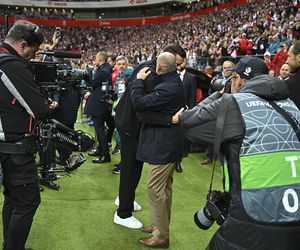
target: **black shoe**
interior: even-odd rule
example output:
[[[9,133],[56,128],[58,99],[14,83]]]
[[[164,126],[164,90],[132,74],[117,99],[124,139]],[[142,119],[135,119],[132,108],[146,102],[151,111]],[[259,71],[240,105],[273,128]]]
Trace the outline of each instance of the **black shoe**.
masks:
[[[53,190],[59,190],[60,188],[60,186],[52,181],[50,180],[42,180],[41,179],[40,184],[49,188]]]
[[[116,174],[120,174],[120,166],[121,165],[117,164],[115,166],[114,164],[113,173]]]
[[[99,164],[104,163],[111,162],[111,158],[110,155],[106,155],[108,156],[103,156],[97,159],[93,159],[92,162],[93,163],[98,163]]]
[[[181,173],[183,172],[181,171],[183,171],[180,163],[176,163],[175,170],[176,172]]]
[[[93,150],[87,154],[90,156],[100,156],[100,154],[97,150]]]
[[[65,166],[66,164],[66,160],[59,160],[57,161],[56,162],[57,165]]]
[[[47,173],[44,178],[48,179],[46,180],[54,181],[59,179],[59,177],[54,173]]]
[[[116,155],[114,154],[120,154],[120,148],[117,144],[112,152],[112,154]]]

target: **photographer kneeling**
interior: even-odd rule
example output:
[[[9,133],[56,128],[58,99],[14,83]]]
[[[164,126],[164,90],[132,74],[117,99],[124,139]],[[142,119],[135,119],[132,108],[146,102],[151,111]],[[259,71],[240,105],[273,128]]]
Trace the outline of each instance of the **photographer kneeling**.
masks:
[[[27,61],[35,57],[40,45],[43,41],[43,33],[37,25],[26,21],[18,21],[13,26],[8,33],[3,44],[0,47],[0,74],[1,78],[0,91],[0,165],[3,171],[4,201],[2,213],[3,223],[3,250],[24,250],[26,241],[30,230],[34,215],[40,203],[40,199],[37,170],[34,153],[36,152],[35,148],[36,142],[34,134],[35,123],[35,119],[40,119],[45,117],[50,113],[51,109],[55,108],[57,103],[53,103],[49,106],[47,100],[43,97],[34,81],[30,67]]]
[[[215,143],[215,134],[220,135],[221,151],[224,157],[224,167],[225,189],[229,194],[228,200],[221,192],[213,191],[209,194],[206,206],[195,214],[195,222],[201,229],[207,229],[216,221],[221,225],[208,245],[207,249],[231,250],[236,249],[250,249],[254,250],[277,249],[284,249],[295,250],[299,249],[300,221],[300,210],[299,206],[300,192],[300,174],[296,171],[300,149],[299,139],[295,131],[299,130],[300,112],[292,101],[288,99],[289,93],[285,82],[268,76],[268,69],[262,60],[252,57],[243,57],[235,67],[231,85],[231,94],[225,94],[221,91],[213,94],[194,108],[186,111],[172,118],[174,123],[178,122],[178,118],[184,129],[185,136],[192,141]]]

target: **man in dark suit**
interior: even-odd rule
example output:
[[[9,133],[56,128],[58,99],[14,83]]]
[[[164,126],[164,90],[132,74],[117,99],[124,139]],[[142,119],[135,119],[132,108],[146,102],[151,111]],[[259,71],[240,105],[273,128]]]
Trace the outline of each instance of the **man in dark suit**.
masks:
[[[137,159],[149,163],[148,181],[147,181],[149,201],[153,225],[152,236],[140,239],[139,242],[145,246],[156,247],[169,247],[169,229],[172,200],[172,186],[175,163],[181,159],[181,147],[183,138],[179,126],[171,124],[170,126],[160,126],[143,124],[141,128],[140,136],[138,144]],[[152,92],[146,95],[144,89],[144,81],[151,72],[148,67],[141,70],[137,75],[137,80],[133,82],[132,91],[132,101],[136,110],[141,111],[157,112],[167,116],[174,115],[179,109],[185,105],[185,97],[182,83],[176,71],[176,62],[175,57],[172,53],[164,52],[157,57],[156,71],[160,78],[161,82],[156,86]]]
[[[196,99],[197,85],[197,81],[196,77],[192,74],[186,71],[187,60],[185,51],[182,47],[181,49],[176,55],[176,59],[177,71],[183,84],[186,104],[186,106],[190,109],[196,106]],[[183,153],[182,155],[185,157],[188,155],[188,151],[189,143],[187,140],[184,140]],[[180,173],[184,170],[182,170],[181,161],[180,161],[176,163],[175,171],[179,173]]]
[[[92,117],[97,136],[98,144],[97,151],[91,156],[99,156],[99,158],[92,161],[94,163],[103,163],[111,161],[107,137],[107,135],[113,133],[108,130],[106,134],[104,123],[106,122],[108,129],[114,131],[114,120],[111,114],[112,106],[111,101],[107,99],[109,93],[112,89],[111,65],[107,63],[107,56],[105,52],[100,52],[96,55],[95,64],[97,68],[93,81],[88,82],[88,86],[93,88],[93,89],[88,99],[85,109],[85,114]]]
[[[300,83],[299,85],[300,77],[300,40],[298,40],[291,46],[288,52],[288,56],[287,63],[291,68],[293,73],[290,77],[286,82],[288,86],[289,90],[289,97],[296,105],[300,110],[300,95],[299,97],[300,89]]]
[[[126,89],[115,109],[116,113],[115,119],[121,139],[121,165],[119,191],[119,207],[114,215],[114,223],[128,228],[135,229],[141,228],[141,231],[147,232],[152,229],[142,227],[142,223],[131,214],[134,209],[135,191],[138,185],[141,175],[144,163],[136,158],[137,149],[140,131],[141,123],[150,125],[165,126],[169,126],[172,122],[172,115],[166,115],[155,112],[151,112],[147,111],[143,112],[136,112],[132,104],[131,95],[132,83],[136,78],[137,74],[143,67],[150,67],[151,74],[144,80],[145,93],[150,93],[159,82],[161,81],[156,73],[156,58],[154,59],[140,64],[134,71],[126,83]],[[179,44],[169,44],[164,49],[165,52],[170,52],[175,55],[180,53],[181,47]]]

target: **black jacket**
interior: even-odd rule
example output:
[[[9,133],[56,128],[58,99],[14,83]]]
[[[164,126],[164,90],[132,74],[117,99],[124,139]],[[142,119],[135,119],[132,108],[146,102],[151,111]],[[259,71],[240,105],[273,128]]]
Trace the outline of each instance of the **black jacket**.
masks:
[[[160,76],[161,82],[156,86],[152,92],[146,95],[144,89],[144,80],[137,80],[133,82],[132,91],[132,102],[136,110],[141,111],[150,111],[159,113],[166,116],[173,116],[179,109],[185,105],[185,99],[183,85],[176,71],[171,73],[164,74]],[[143,124],[141,130],[138,144],[137,159],[152,164],[165,164],[180,161],[182,150],[181,148],[183,140],[179,125],[161,126]]]
[[[286,82],[287,86],[288,84],[289,93],[289,97],[296,105],[300,110],[300,68],[296,69],[296,70],[293,75],[289,77],[289,78]]]
[[[140,131],[141,123],[153,125],[170,126],[172,117],[160,114],[156,112],[155,113],[146,111],[142,112],[137,112],[134,108],[132,104],[131,94],[132,88],[132,83],[136,78],[137,73],[144,67],[150,67],[151,73],[145,81],[145,92],[150,93],[153,89],[159,82],[159,79],[155,71],[156,64],[156,60],[151,60],[140,64],[133,72],[129,78],[126,83],[126,89],[124,93],[118,103],[115,109],[116,113],[115,120],[118,129],[122,130],[126,135],[137,139]]]
[[[251,250],[280,249],[299,250],[299,239],[300,227],[299,223],[291,224],[281,224],[271,225],[256,221],[249,217],[241,203],[240,193],[241,189],[240,176],[240,161],[239,154],[245,133],[245,126],[244,121],[241,116],[240,110],[234,97],[231,96],[224,124],[222,140],[222,152],[225,156],[227,163],[229,175],[229,188],[231,197],[228,216],[225,221],[215,234],[207,249],[210,250],[219,250],[246,249]],[[223,105],[223,100],[218,92],[215,92],[193,109],[183,112],[180,118],[186,137],[193,141],[214,143],[215,131],[216,131],[217,111],[219,106]],[[250,93],[258,96],[264,99],[275,100],[280,100],[287,99],[288,95],[288,90],[286,84],[282,81],[275,78],[271,78],[265,75],[255,77],[250,80],[238,90],[238,93]],[[280,114],[278,119],[274,121],[278,123],[280,129]],[[262,137],[268,135],[259,135]],[[274,165],[274,172],[276,170]]]
[[[112,80],[111,71],[112,69],[110,64],[106,63],[99,66],[95,74],[94,79],[87,84],[88,86],[93,88],[92,92],[87,101],[85,109],[85,114],[89,116],[94,116],[98,117],[103,115],[107,113],[108,106],[106,98],[109,91],[113,92],[112,91]]]
[[[9,142],[13,141],[17,141],[27,134],[31,133],[34,127],[34,119],[42,119],[51,112],[46,99],[42,95],[34,81],[32,73],[28,62],[21,58],[13,48],[7,44],[2,44],[0,48],[1,52],[0,63],[0,74],[1,78],[0,91],[0,141],[5,141]]]
[[[197,81],[196,77],[192,74],[186,71],[183,78],[183,85],[185,92],[186,104],[189,108],[193,108],[196,104],[196,99],[197,85]]]

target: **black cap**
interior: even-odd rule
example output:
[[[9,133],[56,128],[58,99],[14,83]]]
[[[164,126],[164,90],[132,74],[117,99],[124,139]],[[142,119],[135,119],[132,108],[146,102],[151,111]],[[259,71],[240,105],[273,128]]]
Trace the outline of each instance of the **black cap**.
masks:
[[[238,74],[239,74],[241,78],[246,79],[250,79],[257,75],[262,74],[268,74],[268,69],[264,61],[258,58],[254,57],[247,56],[242,58],[241,59],[235,66],[234,71]]]

